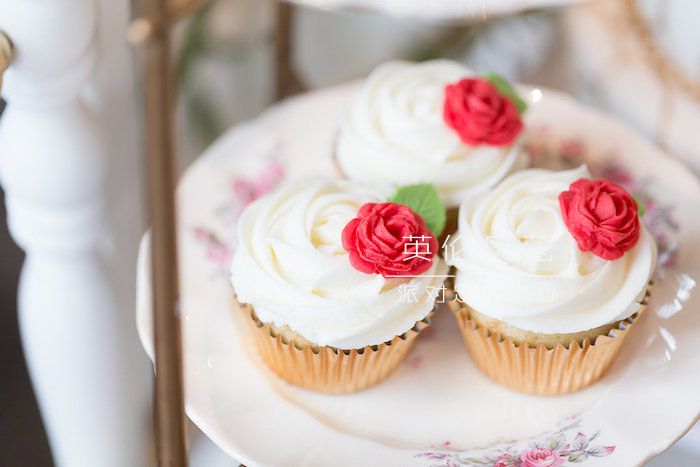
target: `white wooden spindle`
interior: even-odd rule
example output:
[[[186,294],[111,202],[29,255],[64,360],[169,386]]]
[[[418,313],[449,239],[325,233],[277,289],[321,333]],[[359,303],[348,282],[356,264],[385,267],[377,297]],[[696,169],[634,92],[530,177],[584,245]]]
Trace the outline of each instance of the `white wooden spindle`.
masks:
[[[111,173],[106,169],[125,166],[110,164],[109,157],[135,158],[133,141],[120,142],[108,134],[106,146],[103,124],[110,105],[93,91],[100,91],[93,78],[97,66],[114,65],[113,61],[100,64],[96,47],[98,14],[104,14],[93,0],[0,0],[0,28],[10,36],[16,46],[16,56],[4,79],[3,95],[9,104],[0,120],[0,181],[5,190],[10,232],[27,254],[19,286],[19,315],[24,351],[56,464],[62,467],[134,467],[150,464],[150,424],[148,367],[137,347],[132,303],[124,303],[123,273],[125,264],[134,267],[133,252],[115,232],[124,232],[125,217],[115,218],[107,187],[119,185],[110,182],[131,177],[131,186],[137,174]],[[140,228],[140,207],[133,207],[132,230]],[[122,103],[113,107],[123,118],[133,119]],[[121,71],[128,81],[133,77],[127,62]],[[128,99],[132,96],[112,92],[111,99]],[[119,119],[109,114],[111,125]],[[132,192],[121,197],[134,200]],[[120,231],[111,228],[121,222]]]

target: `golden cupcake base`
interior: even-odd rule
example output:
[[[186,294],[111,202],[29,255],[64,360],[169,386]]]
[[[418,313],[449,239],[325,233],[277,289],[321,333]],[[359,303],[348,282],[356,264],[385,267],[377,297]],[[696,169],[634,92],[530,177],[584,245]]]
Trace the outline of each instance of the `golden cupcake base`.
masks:
[[[603,376],[618,354],[625,339],[644,309],[649,296],[648,290],[640,310],[629,318],[616,323],[608,333],[599,335],[592,340],[586,335],[581,341],[574,339],[565,345],[560,342],[550,347],[541,342],[535,345],[525,342],[517,343],[511,338],[478,324],[471,316],[469,306],[451,299],[449,305],[456,319],[466,347],[478,368],[489,377],[500,384],[511,389],[529,394],[550,396],[571,393],[591,385]]]
[[[430,325],[430,315],[415,324],[413,328],[385,343],[351,350],[343,350],[327,346],[316,346],[289,329],[278,329],[272,325],[261,322],[250,305],[240,305],[240,309],[245,313],[245,321],[261,358],[274,373],[287,382],[314,391],[331,394],[351,393],[366,389],[384,380],[398,367],[412,347],[419,333]]]

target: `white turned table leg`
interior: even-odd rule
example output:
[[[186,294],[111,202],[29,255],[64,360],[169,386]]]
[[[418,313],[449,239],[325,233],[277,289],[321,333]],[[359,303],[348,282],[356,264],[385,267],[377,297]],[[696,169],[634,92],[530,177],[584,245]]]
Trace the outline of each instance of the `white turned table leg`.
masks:
[[[2,94],[9,103],[0,121],[0,181],[5,190],[9,227],[14,238],[27,254],[20,281],[19,300],[20,327],[27,362],[56,464],[62,467],[137,467],[151,464],[150,368],[137,343],[133,312],[133,269],[135,262],[135,242],[142,224],[138,198],[132,193],[107,192],[112,185],[116,191],[130,190],[139,178],[137,173],[116,173],[130,165],[112,163],[108,158],[121,157],[135,162],[134,141],[117,142],[102,124],[107,121],[115,125],[115,114],[109,115],[109,99],[130,99],[129,91],[120,94],[112,82],[111,96],[100,96],[101,86],[95,83],[98,9],[93,0],[0,0],[0,28],[10,36],[16,46],[16,57],[6,75]],[[135,201],[129,220],[119,208],[119,199]],[[114,106],[124,119],[134,120],[121,101]],[[132,80],[132,70],[123,68],[125,79]],[[105,2],[99,14],[107,14],[110,6]],[[112,180],[127,180],[121,187]],[[110,203],[110,194],[118,201]]]

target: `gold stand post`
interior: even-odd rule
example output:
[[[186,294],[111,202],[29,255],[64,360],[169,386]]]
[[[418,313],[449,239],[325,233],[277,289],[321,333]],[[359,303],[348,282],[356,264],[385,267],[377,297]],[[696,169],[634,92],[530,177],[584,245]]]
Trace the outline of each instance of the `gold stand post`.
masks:
[[[148,198],[151,223],[151,250],[156,378],[155,389],[155,428],[158,465],[162,467],[185,467],[187,463],[182,367],[181,330],[177,307],[179,298],[175,202],[174,105],[175,87],[172,67],[170,62],[171,50],[170,28],[176,22],[205,4],[207,0],[141,0],[127,34],[128,40],[143,47],[143,77],[145,116],[144,134],[148,164]],[[293,7],[278,1],[278,26],[276,42],[277,75],[276,94],[279,99],[303,89],[291,65],[291,30]]]
[[[7,70],[13,57],[14,49],[13,45],[8,36],[4,32],[0,31],[0,90],[2,87],[2,80],[4,72]]]
[[[276,77],[275,100],[279,100],[302,91],[304,87],[294,69],[292,57],[292,44],[293,24],[295,9],[294,5],[281,1],[277,1],[277,10],[275,44],[276,64]]]
[[[156,376],[155,381],[155,415],[156,449],[158,465],[162,467],[185,467],[187,462],[182,371],[181,333],[178,312],[178,301],[179,297],[175,203],[175,167],[173,130],[174,120],[174,88],[170,55],[170,30],[171,18],[169,14],[172,10],[167,0],[144,0],[140,19],[135,20],[129,31],[130,39],[143,42],[143,68],[145,119],[145,140],[148,165],[148,198],[152,232],[151,242],[155,355]]]

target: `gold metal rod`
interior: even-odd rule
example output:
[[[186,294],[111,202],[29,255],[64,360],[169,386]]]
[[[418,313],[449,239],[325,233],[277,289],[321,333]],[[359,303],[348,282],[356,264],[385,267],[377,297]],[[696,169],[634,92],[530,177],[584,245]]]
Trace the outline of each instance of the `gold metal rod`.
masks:
[[[140,45],[148,39],[153,31],[156,20],[147,13],[141,10],[140,16],[134,15],[132,21],[127,30],[127,40],[133,45]],[[180,20],[190,15],[210,2],[212,0],[169,0],[167,10],[167,18],[165,22],[167,27],[171,27]]]
[[[291,48],[290,41],[292,14],[291,6],[283,2],[279,1],[277,5],[276,31],[275,40],[276,68],[276,78],[275,99],[279,100],[287,96],[289,91],[289,78],[288,74]]]
[[[295,10],[296,6],[281,0],[277,2],[277,12],[275,41],[276,75],[275,99],[279,100],[304,90],[305,86],[301,82],[295,70],[293,63],[293,25]]]
[[[151,30],[143,44],[144,71],[145,139],[148,168],[148,191],[151,226],[151,246],[155,355],[156,372],[154,401],[157,461],[160,467],[185,467],[187,463],[185,439],[185,422],[182,371],[182,357],[180,319],[178,314],[179,278],[178,274],[175,196],[173,73],[170,57],[170,37],[169,4],[168,0],[143,0],[143,16],[151,19]]]
[[[211,0],[171,0],[168,15],[168,22],[173,23],[193,13]]]
[[[0,90],[2,87],[3,75],[9,66],[12,60],[14,53],[14,48],[13,44],[9,38],[4,32],[0,31]]]

